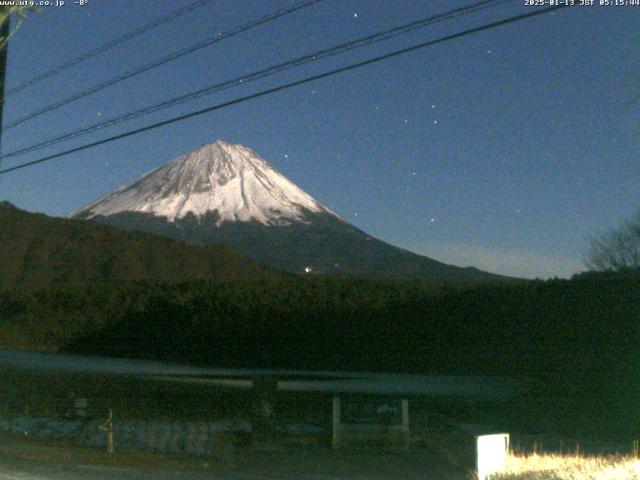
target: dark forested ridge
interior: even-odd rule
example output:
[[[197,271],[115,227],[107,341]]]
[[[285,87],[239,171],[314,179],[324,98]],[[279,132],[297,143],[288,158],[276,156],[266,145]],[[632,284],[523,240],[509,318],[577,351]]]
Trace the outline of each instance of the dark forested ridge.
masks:
[[[438,374],[502,375],[526,380],[533,392],[524,400],[527,412],[537,411],[535,421],[587,423],[591,427],[605,423],[613,428],[640,428],[636,411],[640,393],[640,270],[581,274],[569,280],[554,280],[478,286],[442,286],[419,282],[380,281],[323,276],[301,276],[273,273],[224,249],[191,247],[151,236],[116,231],[108,227],[44,218],[52,223],[40,227],[33,216],[1,207],[3,225],[14,224],[15,232],[0,231],[0,243],[3,253],[0,282],[0,342],[5,345],[56,349],[85,354],[160,359],[223,367],[242,367],[387,371]],[[150,254],[150,258],[118,277],[114,265],[129,265],[125,257]],[[153,254],[173,262],[156,274]],[[113,258],[110,268],[96,266],[106,258]],[[68,263],[79,265],[78,270],[93,270],[97,273],[75,272]],[[194,255],[174,253],[178,246]],[[38,264],[52,267],[40,273]],[[70,239],[67,231],[78,230]]]
[[[217,245],[208,247],[190,246],[178,241],[143,233],[121,231],[115,228],[88,222],[55,218],[23,211],[4,201],[0,207],[0,281],[8,285],[27,287],[61,282],[82,284],[134,280],[183,281],[199,279],[219,281],[277,274],[262,265],[244,258],[226,247]]]

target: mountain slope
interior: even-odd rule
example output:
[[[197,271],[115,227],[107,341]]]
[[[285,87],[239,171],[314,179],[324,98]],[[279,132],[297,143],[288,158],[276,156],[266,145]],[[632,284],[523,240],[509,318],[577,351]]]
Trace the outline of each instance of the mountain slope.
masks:
[[[148,232],[181,240],[191,244],[225,244],[246,256],[274,267],[296,273],[322,273],[396,279],[420,279],[432,282],[470,283],[507,280],[507,278],[481,271],[475,268],[462,268],[445,264],[393,246],[372,237],[348,223],[288,180],[252,151],[244,146],[217,141],[176,159],[164,166],[143,176],[130,185],[122,187],[75,212],[71,218],[88,219],[125,229]]]
[[[244,258],[223,246],[192,246],[173,240],[143,233],[127,232],[108,226],[74,220],[66,220],[22,211],[3,201],[0,205],[0,268],[0,280],[8,285],[40,285],[54,283],[87,283],[107,281],[136,280],[181,281],[203,279],[223,282],[238,279],[259,278],[276,274],[264,266]]]
[[[473,267],[463,268],[448,265],[393,246],[374,238],[346,223],[327,215],[315,215],[308,212],[304,215],[305,222],[298,222],[275,228],[255,222],[238,222],[216,225],[217,217],[214,213],[198,218],[189,214],[184,219],[168,222],[162,218],[147,214],[124,212],[107,217],[98,215],[93,220],[127,230],[142,231],[185,241],[189,243],[206,245],[216,243],[227,245],[246,256],[275,268],[295,273],[332,274],[388,279],[420,279],[432,282],[472,283],[490,281],[507,280],[507,278],[483,272]]]

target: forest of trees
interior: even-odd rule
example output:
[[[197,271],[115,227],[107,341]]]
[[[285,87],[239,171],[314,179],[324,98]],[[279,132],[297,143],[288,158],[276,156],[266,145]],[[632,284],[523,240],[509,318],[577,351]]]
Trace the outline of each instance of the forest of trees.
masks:
[[[582,274],[570,280],[533,281],[521,284],[450,288],[419,283],[399,283],[320,277],[277,277],[249,282],[214,283],[205,281],[180,283],[136,282],[85,286],[61,285],[44,289],[0,287],[0,329],[3,343],[59,349],[77,353],[168,360],[223,367],[243,367],[388,371],[436,374],[473,374],[506,376],[521,379],[532,387],[530,401],[552,398],[578,418],[605,410],[607,419],[627,426],[636,425],[640,359],[640,271],[629,271]]]

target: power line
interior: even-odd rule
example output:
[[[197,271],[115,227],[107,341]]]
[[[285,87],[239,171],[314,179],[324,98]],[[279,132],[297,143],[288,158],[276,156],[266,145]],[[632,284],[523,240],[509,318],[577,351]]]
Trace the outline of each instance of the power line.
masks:
[[[385,60],[420,49],[477,33],[551,12],[570,5],[562,4],[514,16],[433,40],[421,43],[339,68],[298,80],[242,97],[156,123],[67,150],[8,168],[0,170],[0,174],[2,174],[21,169],[104,144],[148,131],[234,105],[301,85]]]
[[[87,89],[72,95],[52,104],[27,114],[20,118],[9,123],[5,126],[4,130],[8,130],[39,116],[57,109],[75,101],[93,94],[108,87],[129,79],[170,62],[201,49],[254,28],[295,12],[299,10],[310,6],[324,0],[302,0],[292,6],[285,9],[281,9],[252,21],[239,26],[227,32],[219,33],[212,37],[138,68],[117,76]]]
[[[250,74],[205,87],[198,90],[108,119],[93,124],[78,130],[71,131],[19,149],[0,155],[0,160],[23,155],[35,151],[115,125],[214,93],[270,76],[304,64],[313,62],[398,36],[438,22],[450,20],[459,16],[467,15],[487,8],[491,8],[516,0],[484,0],[476,3],[424,18],[390,29],[382,31],[290,60],[258,71]]]
[[[214,1],[215,0],[197,0],[182,8],[176,10],[154,21],[144,25],[100,46],[86,52],[31,78],[28,80],[6,91],[6,97],[10,96],[42,81],[60,73],[78,64],[107,51],[140,35],[178,18],[194,10]]]

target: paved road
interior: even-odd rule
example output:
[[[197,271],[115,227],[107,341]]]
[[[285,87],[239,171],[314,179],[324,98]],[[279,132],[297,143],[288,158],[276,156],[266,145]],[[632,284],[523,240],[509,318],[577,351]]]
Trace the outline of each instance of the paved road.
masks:
[[[171,480],[213,480],[272,480],[279,477],[266,476],[249,474],[221,473],[212,471],[186,471],[174,470],[162,471],[158,470],[148,471],[131,468],[108,467],[85,465],[51,464],[36,464],[32,462],[16,461],[7,461],[0,458],[0,480]]]
[[[462,480],[466,478],[464,475],[447,472],[440,470],[422,474],[398,472],[397,476],[390,477],[386,475],[380,476],[374,472],[364,476],[355,472],[339,476],[318,474],[304,474],[279,472],[271,475],[248,473],[221,472],[213,470],[144,470],[133,468],[107,467],[87,465],[55,464],[37,464],[33,462],[0,459],[0,480],[184,480],[305,480],[379,480],[393,478],[408,480]]]

